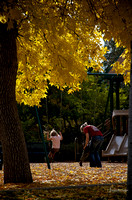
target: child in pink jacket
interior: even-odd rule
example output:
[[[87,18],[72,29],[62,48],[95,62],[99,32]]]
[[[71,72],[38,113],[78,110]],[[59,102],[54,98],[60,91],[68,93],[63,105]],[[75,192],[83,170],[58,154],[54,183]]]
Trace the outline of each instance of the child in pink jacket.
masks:
[[[47,135],[47,140],[52,142],[52,146],[51,150],[48,155],[49,159],[50,162],[54,160],[55,154],[59,151],[60,147],[60,141],[63,140],[63,137],[60,131],[59,134],[54,129],[50,132],[50,138],[48,133]]]

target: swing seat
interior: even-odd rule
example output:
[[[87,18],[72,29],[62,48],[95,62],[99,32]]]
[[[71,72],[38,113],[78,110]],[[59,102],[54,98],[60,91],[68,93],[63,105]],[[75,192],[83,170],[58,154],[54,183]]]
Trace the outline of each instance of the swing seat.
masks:
[[[27,143],[27,147],[29,159],[30,164],[31,163],[44,163],[45,161],[46,153],[45,155],[44,147],[42,142],[38,142],[34,143]]]

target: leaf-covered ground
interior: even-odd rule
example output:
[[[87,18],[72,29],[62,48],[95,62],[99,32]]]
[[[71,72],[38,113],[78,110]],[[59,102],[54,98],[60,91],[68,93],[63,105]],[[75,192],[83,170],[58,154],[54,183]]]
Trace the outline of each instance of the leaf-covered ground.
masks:
[[[0,171],[0,199],[23,199],[27,200],[40,199],[92,199],[90,200],[97,199],[104,199],[102,200],[111,199],[126,199],[126,195],[127,167],[127,163],[112,163],[102,162],[102,168],[89,168],[89,162],[83,163],[83,167],[80,167],[78,163],[74,162],[75,163],[50,163],[51,169],[48,168],[46,163],[39,163],[31,164],[31,169],[33,177],[33,184],[3,184],[3,170]]]

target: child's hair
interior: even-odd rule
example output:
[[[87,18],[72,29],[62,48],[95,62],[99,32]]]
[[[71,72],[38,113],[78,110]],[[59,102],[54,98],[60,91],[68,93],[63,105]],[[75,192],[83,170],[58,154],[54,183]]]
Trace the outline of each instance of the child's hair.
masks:
[[[50,133],[50,137],[53,136],[58,136],[57,130],[56,132],[53,128],[52,131]]]

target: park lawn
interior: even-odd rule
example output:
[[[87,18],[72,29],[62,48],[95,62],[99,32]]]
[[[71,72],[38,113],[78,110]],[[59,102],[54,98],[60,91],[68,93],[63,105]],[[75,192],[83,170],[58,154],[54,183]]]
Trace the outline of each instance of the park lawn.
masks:
[[[89,199],[93,200],[96,199],[100,200],[113,199],[126,199],[126,195],[127,191],[126,189],[127,173],[127,163],[112,163],[102,162],[102,168],[90,168],[88,162],[84,163],[82,168],[77,162],[67,163],[51,163],[50,168],[52,169],[48,169],[46,163],[41,163],[31,164],[31,168],[33,179],[33,183],[29,184],[3,184],[3,170],[0,171],[0,199],[25,199],[31,200],[36,199]]]
[[[104,200],[108,199],[115,200],[125,200],[126,198],[127,191],[126,190],[126,184],[121,185],[119,184],[115,185],[102,185],[94,186],[96,185],[91,186],[79,187],[73,187],[69,188],[69,187],[50,189],[49,188],[47,189],[38,188],[29,190],[12,190],[0,192],[0,199],[3,200],[10,200],[8,199],[17,200],[19,199],[24,200],[45,200],[49,199],[64,200],[70,200],[74,199],[75,200],[79,199],[98,200]]]

